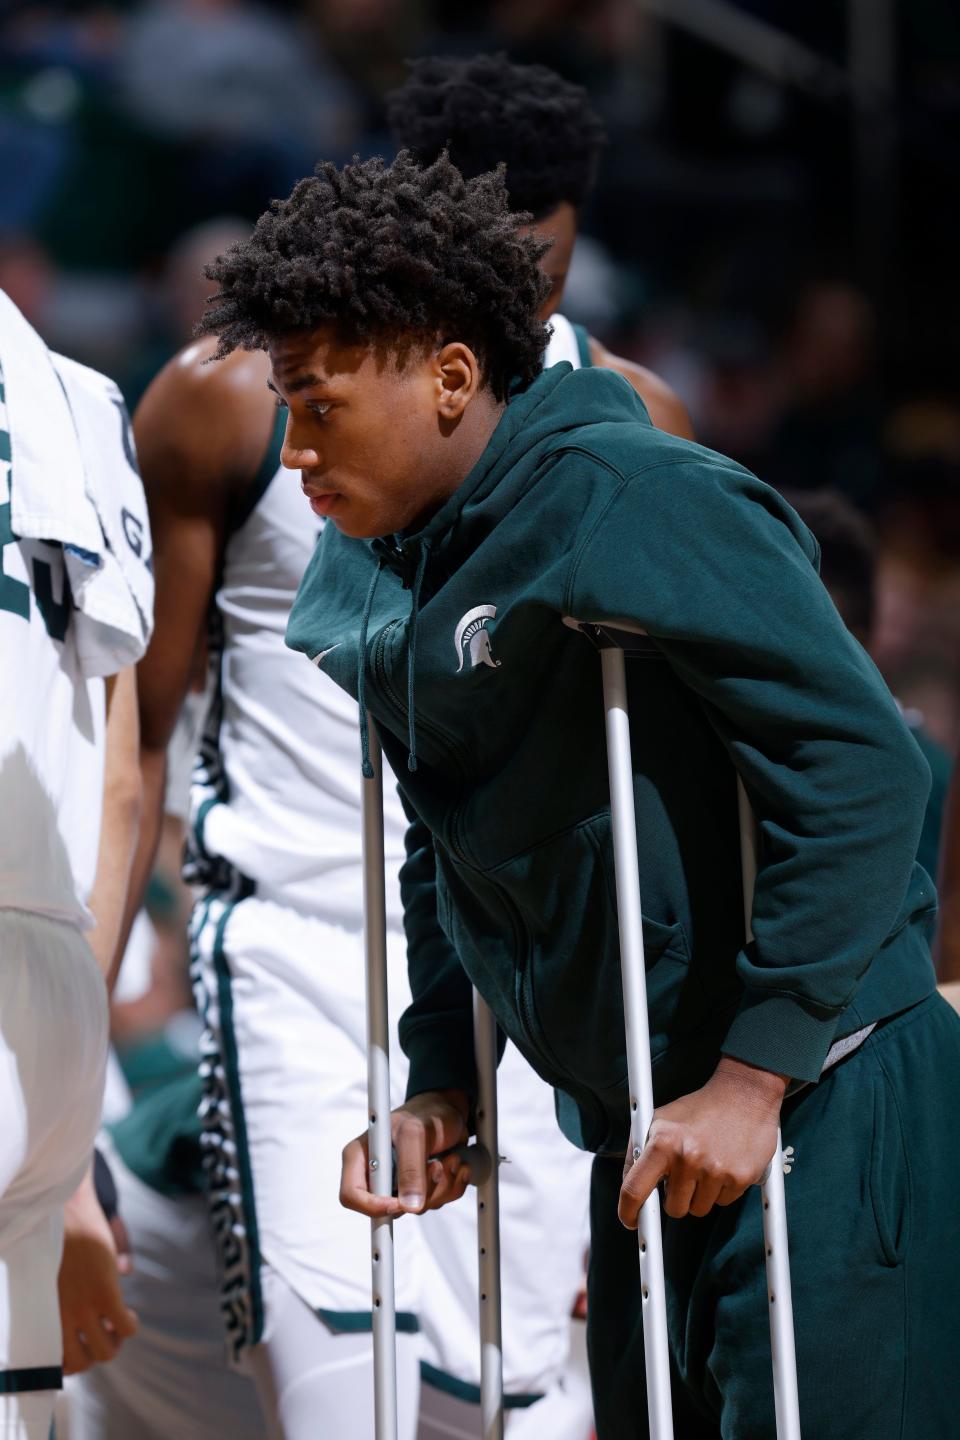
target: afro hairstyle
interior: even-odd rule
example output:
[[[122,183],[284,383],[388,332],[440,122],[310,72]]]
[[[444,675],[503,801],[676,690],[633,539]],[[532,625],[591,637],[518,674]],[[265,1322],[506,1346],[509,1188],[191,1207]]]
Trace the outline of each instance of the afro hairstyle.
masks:
[[[603,126],[584,89],[570,83],[546,66],[515,64],[503,53],[469,58],[431,57],[408,62],[409,74],[404,85],[387,96],[387,116],[396,144],[412,151],[423,164],[434,160],[445,150],[464,177],[477,176],[504,162],[511,206],[540,220],[566,201],[579,210],[593,182],[604,137]]]
[[[219,337],[218,359],[238,348],[266,348],[269,337],[331,325],[343,344],[388,342],[401,351],[417,340],[427,344],[461,340],[476,353],[484,382],[499,401],[505,399],[514,380],[526,386],[539,372],[548,334],[537,313],[548,287],[538,265],[549,244],[520,231],[526,217],[510,211],[502,170],[465,180],[445,154],[426,167],[404,151],[389,165],[379,157],[337,167],[327,161],[260,217],[249,239],[235,244],[205,269],[219,287],[196,330]]]

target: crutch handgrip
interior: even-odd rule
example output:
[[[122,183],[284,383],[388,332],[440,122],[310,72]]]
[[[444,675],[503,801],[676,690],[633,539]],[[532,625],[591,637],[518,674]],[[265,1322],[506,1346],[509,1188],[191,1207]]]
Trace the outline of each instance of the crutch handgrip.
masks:
[[[491,1177],[493,1167],[490,1154],[486,1147],[479,1144],[457,1146],[433,1158],[441,1159],[452,1153],[458,1156],[462,1164],[470,1166],[470,1178],[468,1183],[478,1186],[486,1184]]]
[[[455,1154],[461,1163],[470,1166],[470,1178],[468,1183],[477,1186],[485,1185],[491,1177],[492,1169],[490,1153],[485,1146],[475,1143],[470,1145],[464,1144],[453,1146],[429,1156],[427,1160],[443,1160]],[[393,1162],[393,1183],[392,1192],[395,1197],[398,1193],[397,1172],[397,1157],[394,1151]]]

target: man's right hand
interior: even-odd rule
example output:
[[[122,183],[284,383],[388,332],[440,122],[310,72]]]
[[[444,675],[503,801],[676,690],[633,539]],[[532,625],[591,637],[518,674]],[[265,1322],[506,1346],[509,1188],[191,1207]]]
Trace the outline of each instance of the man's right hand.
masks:
[[[455,1154],[439,1159],[434,1157],[468,1140],[469,1098],[461,1091],[440,1091],[420,1093],[392,1113],[392,1138],[396,1156],[398,1197],[376,1196],[370,1190],[368,1138],[366,1133],[349,1142],[343,1151],[340,1201],[345,1207],[373,1218],[397,1218],[406,1213],[422,1213],[461,1198],[470,1177],[470,1167]]]

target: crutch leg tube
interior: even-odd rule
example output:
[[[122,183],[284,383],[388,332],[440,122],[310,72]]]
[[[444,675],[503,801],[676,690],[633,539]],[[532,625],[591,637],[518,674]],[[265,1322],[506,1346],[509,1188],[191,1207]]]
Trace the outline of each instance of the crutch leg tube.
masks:
[[[610,647],[601,650],[621,958],[631,1115],[630,1144],[634,1160],[641,1154],[653,1116],[653,1096],[632,766],[623,649]],[[638,1237],[649,1427],[651,1440],[672,1440],[673,1429],[659,1194],[655,1187],[640,1211]]]
[[[389,1197],[393,1189],[393,1159],[389,1054],[389,1026],[383,812],[382,752],[372,720],[368,720],[368,750],[373,776],[362,780],[363,887],[367,1038],[369,1180],[372,1194]],[[474,991],[474,1038],[478,1081],[477,1145],[460,1148],[477,1188],[478,1231],[479,1313],[481,1347],[481,1415],[483,1440],[503,1440],[504,1424],[499,1217],[497,1095],[497,1026],[484,1000]],[[375,1440],[397,1440],[396,1329],[393,1227],[389,1219],[371,1220],[372,1317],[374,1358]]]
[[[478,1087],[477,1110],[477,1138],[479,1150],[490,1161],[476,1177],[477,1185],[478,1270],[479,1280],[479,1325],[481,1349],[481,1440],[504,1440],[504,1418],[500,1259],[498,1122],[497,1115],[497,1029],[494,1017],[483,999],[474,991],[474,1038]]]
[[[799,1408],[783,1163],[782,1141],[778,1130],[776,1151],[761,1185],[761,1196],[777,1434],[778,1440],[800,1440]],[[745,931],[748,941],[753,938],[752,925],[753,900],[757,868],[757,827],[742,780],[737,778]]]
[[[374,777],[362,780],[363,889],[367,1032],[369,1177],[371,1190],[375,1195],[390,1196],[392,1189],[392,1158],[386,922],[381,750],[372,721],[368,721],[369,753]],[[371,1220],[372,1321],[374,1354],[375,1440],[397,1440],[396,1330],[393,1233],[392,1221],[384,1218]]]

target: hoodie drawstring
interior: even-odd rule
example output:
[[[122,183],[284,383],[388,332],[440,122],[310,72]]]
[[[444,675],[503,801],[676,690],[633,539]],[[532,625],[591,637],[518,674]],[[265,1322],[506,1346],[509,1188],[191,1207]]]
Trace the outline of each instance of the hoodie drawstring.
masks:
[[[428,544],[422,543],[412,590],[412,601],[410,621],[410,634],[408,650],[407,691],[408,723],[408,771],[415,772],[417,768],[415,711],[414,707],[415,693],[415,666],[418,626],[420,593],[429,550]]]
[[[357,678],[362,769],[363,778],[374,779],[374,770],[370,760],[369,747],[368,719],[365,701],[365,668],[368,628],[376,589],[384,562],[383,557],[378,557],[377,567],[372,577],[362,614],[359,641]]]

